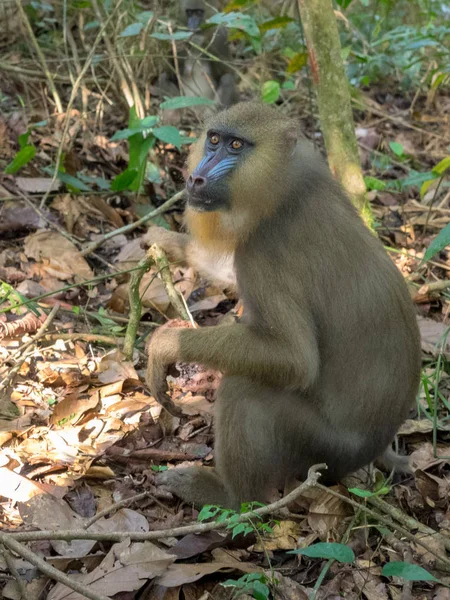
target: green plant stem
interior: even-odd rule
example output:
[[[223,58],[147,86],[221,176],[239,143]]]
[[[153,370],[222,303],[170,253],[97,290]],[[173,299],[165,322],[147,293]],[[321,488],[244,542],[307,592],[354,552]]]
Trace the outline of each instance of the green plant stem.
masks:
[[[142,305],[139,291],[141,282],[144,275],[150,268],[153,263],[153,258],[148,254],[140,261],[136,270],[132,273],[129,286],[129,299],[130,305],[129,320],[125,336],[123,351],[126,360],[132,361],[133,355],[133,351],[142,311]]]

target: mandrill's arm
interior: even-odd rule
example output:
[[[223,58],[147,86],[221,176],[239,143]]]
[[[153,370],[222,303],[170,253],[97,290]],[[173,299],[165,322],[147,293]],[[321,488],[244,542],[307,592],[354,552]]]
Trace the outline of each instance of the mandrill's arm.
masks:
[[[147,348],[148,354],[147,383],[156,400],[164,406],[168,404],[166,376],[169,365],[178,361],[196,363],[219,370],[228,375],[238,375],[248,377],[275,387],[281,387],[289,389],[305,389],[311,386],[317,377],[319,366],[319,353],[314,330],[303,318],[301,323],[292,324],[293,336],[286,332],[281,335],[256,331],[253,327],[241,324],[219,327],[207,327],[200,329],[162,329],[154,333]]]

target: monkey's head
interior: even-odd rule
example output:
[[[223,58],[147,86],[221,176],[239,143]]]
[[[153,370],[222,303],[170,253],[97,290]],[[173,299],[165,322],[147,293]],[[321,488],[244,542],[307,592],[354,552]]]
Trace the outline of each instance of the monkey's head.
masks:
[[[205,21],[208,18],[212,15],[212,11],[204,0],[181,0],[181,18],[190,30],[194,31],[198,29]]]
[[[293,181],[292,166],[294,151],[298,138],[298,126],[296,122],[284,116],[276,109],[259,102],[241,102],[211,118],[206,124],[204,132],[192,148],[188,160],[188,177],[186,185],[188,210],[198,212],[220,212],[224,221],[233,219],[233,226],[239,225],[240,231],[248,230],[262,218],[271,214],[276,208],[277,198],[284,198]]]

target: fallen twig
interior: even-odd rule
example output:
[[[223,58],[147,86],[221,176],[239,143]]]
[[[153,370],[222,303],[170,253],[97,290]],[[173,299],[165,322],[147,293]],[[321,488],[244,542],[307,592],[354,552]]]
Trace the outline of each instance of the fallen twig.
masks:
[[[0,543],[30,562],[44,574],[53,579],[65,585],[74,591],[91,600],[111,600],[109,597],[97,594],[88,587],[76,580],[68,576],[64,573],[51,565],[13,537],[11,534],[0,532]]]
[[[129,285],[129,301],[130,305],[129,316],[129,320],[124,340],[123,352],[125,359],[131,361],[133,357],[134,346],[142,311],[142,304],[140,294],[140,286],[143,276],[150,268],[153,262],[152,257],[147,253],[145,257],[138,264],[137,269],[132,272]]]
[[[124,234],[134,230],[153,218],[161,214],[182,198],[184,194],[184,189],[173,196],[158,208],[132,223],[124,226],[108,233],[87,246],[81,251],[81,255],[85,257],[90,254],[108,240],[120,234]]]
[[[371,516],[377,521],[382,523],[394,532],[398,531],[405,537],[416,544],[420,545],[436,558],[436,568],[446,572],[450,572],[450,559],[437,553],[435,549],[434,549],[425,542],[388,516],[383,515],[352,499],[336,491],[321,484],[317,483],[317,487],[336,497]],[[434,536],[439,536],[438,532],[431,530]],[[427,536],[432,535],[427,533]]]
[[[166,254],[157,244],[153,244],[147,251],[147,256],[151,257],[158,269],[158,275],[164,285],[166,292],[173,307],[182,319],[193,323],[193,320],[181,298],[179,293],[174,286],[171,275],[169,266],[169,262]]]
[[[15,579],[19,589],[21,600],[27,600],[27,591],[25,581],[21,577],[19,573],[16,568],[13,558],[9,549],[4,546],[0,546],[0,554],[2,554],[9,570]]]
[[[114,541],[118,542],[127,539],[134,541],[142,541],[182,536],[192,533],[199,533],[226,528],[230,523],[230,518],[222,522],[196,523],[190,525],[161,530],[145,532],[90,532],[83,530],[45,530],[34,532],[8,532],[7,537],[19,541],[52,540],[62,540],[69,541],[77,539],[87,539],[99,541]],[[318,471],[327,469],[325,463],[312,466],[309,470],[307,479],[290,493],[281,499],[268,505],[240,515],[236,522],[233,517],[232,523],[242,522],[256,515],[263,516],[275,513],[292,502],[310,488],[316,486],[321,475]]]
[[[384,513],[389,515],[410,531],[415,530],[425,535],[435,537],[445,547],[447,551],[450,551],[450,537],[441,533],[436,531],[412,517],[408,515],[398,508],[389,504],[381,498],[376,496],[367,498],[368,503],[372,505]]]
[[[127,506],[132,503],[151,496],[150,492],[146,491],[139,494],[134,495],[112,504],[99,512],[91,518],[86,521],[84,526],[86,530],[94,523],[101,518],[114,512],[125,506]]]

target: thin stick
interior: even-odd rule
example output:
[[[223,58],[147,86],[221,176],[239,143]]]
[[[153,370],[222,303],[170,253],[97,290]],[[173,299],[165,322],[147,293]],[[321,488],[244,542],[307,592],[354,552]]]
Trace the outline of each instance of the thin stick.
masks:
[[[192,322],[192,317],[186,309],[184,304],[181,299],[179,293],[176,289],[172,280],[168,259],[165,253],[157,244],[153,244],[147,251],[147,256],[151,258],[155,263],[158,269],[158,276],[162,281],[166,290],[167,294],[172,305],[182,319],[188,321]]]
[[[436,564],[436,568],[440,569],[446,572],[450,572],[450,560],[446,557],[437,553],[433,548],[389,517],[383,515],[343,495],[336,491],[318,483],[317,487],[336,497],[373,517],[376,521],[381,522],[394,532],[398,531],[404,536],[411,541],[422,546],[424,548],[437,559]],[[438,532],[432,532],[437,536],[438,536]]]
[[[129,299],[130,305],[129,320],[125,335],[123,351],[126,360],[132,361],[133,355],[133,351],[142,311],[142,304],[140,296],[140,286],[143,276],[149,269],[153,262],[152,257],[147,253],[145,257],[139,262],[138,267],[131,275],[129,287]]]
[[[113,504],[107,507],[99,512],[91,518],[86,521],[84,526],[87,530],[91,525],[104,516],[116,511],[123,507],[140,500],[146,498],[151,497],[151,493],[147,491],[132,496],[124,499]]]
[[[45,57],[37,41],[27,16],[20,0],[16,0],[17,7],[28,34],[40,61],[56,106],[58,113],[63,114],[63,108],[61,100],[57,90],[56,89],[52,76],[46,62]]]
[[[15,566],[12,554],[11,554],[10,550],[1,545],[0,552],[4,558],[7,566],[17,583],[22,600],[27,600],[27,591],[25,581],[21,577]]]
[[[186,535],[190,533],[199,533],[226,528],[230,524],[231,518],[219,523],[215,522],[205,523],[195,523],[190,525],[157,531],[141,532],[108,532],[102,533],[79,530],[44,530],[36,532],[11,532],[7,534],[8,538],[21,541],[48,540],[64,540],[69,541],[77,539],[87,539],[99,541],[120,541],[127,539],[134,541],[144,541]],[[310,488],[316,486],[321,475],[318,471],[327,469],[326,464],[319,464],[313,466],[309,469],[307,479],[295,489],[283,498],[266,506],[262,507],[250,512],[244,513],[235,521],[233,517],[233,524],[245,521],[256,515],[263,516],[277,512],[292,502]]]
[[[74,591],[91,600],[111,600],[110,597],[97,594],[88,587],[76,580],[71,578],[45,561],[24,545],[10,535],[0,532],[0,543],[7,547],[31,563],[36,567],[44,574],[53,579],[65,585]]]
[[[139,219],[139,220],[124,226],[106,234],[102,237],[86,247],[81,251],[81,255],[85,257],[97,249],[97,248],[110,239],[120,234],[124,234],[134,230],[153,218],[163,213],[174,204],[182,198],[184,194],[184,189],[173,196],[158,208]]]
[[[41,209],[44,205],[51,192],[53,185],[57,178],[65,141],[70,127],[70,114],[72,106],[77,96],[78,90],[83,81],[83,78],[90,66],[98,45],[103,36],[106,27],[115,14],[120,5],[122,0],[119,0],[117,4],[111,12],[111,14],[101,28],[93,43],[88,56],[72,87],[71,94],[67,105],[65,125],[61,136],[61,140],[56,153],[55,168],[49,188],[42,198],[40,205]],[[17,4],[21,2],[21,0],[16,0]]]

